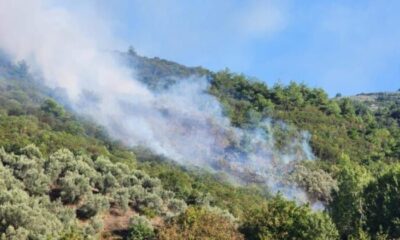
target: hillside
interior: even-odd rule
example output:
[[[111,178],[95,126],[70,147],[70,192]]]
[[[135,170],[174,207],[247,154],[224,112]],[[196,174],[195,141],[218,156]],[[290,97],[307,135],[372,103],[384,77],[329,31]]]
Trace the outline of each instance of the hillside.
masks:
[[[160,90],[174,84],[183,79],[193,77],[207,77],[211,72],[208,70],[201,67],[189,67],[170,61],[156,57],[150,58],[143,56],[138,55],[133,48],[130,48],[128,52],[124,53],[119,53],[129,66],[134,69],[135,73],[135,77],[139,77],[139,80],[143,82],[153,89]]]
[[[116,239],[341,239],[398,238],[400,233],[397,227],[400,173],[400,136],[397,94],[365,94],[352,98],[329,99],[324,90],[311,88],[293,82],[286,86],[278,84],[271,86],[228,71],[212,72],[199,67],[193,68],[157,58],[141,57],[132,50],[122,55],[134,69],[140,80],[156,91],[174,87],[183,79],[200,76],[209,79],[209,92],[222,104],[224,112],[234,126],[240,129],[254,129],[267,119],[276,125],[271,129],[275,137],[273,146],[281,152],[289,151],[287,146],[305,130],[309,133],[314,160],[301,162],[292,167],[287,182],[305,192],[310,202],[324,205],[323,211],[313,211],[310,206],[285,199],[282,195],[251,181],[243,185],[232,184],[227,176],[208,172],[200,168],[187,168],[164,156],[158,155],[143,146],[137,147],[127,146],[109,136],[104,128],[72,111],[65,102],[59,101],[62,91],[50,89],[29,73],[29,68],[25,63],[13,64],[4,57],[0,58],[0,219],[1,239],[85,239],[89,238]],[[234,153],[246,154],[246,144],[228,148]],[[221,162],[217,167],[223,170],[228,163]]]
[[[400,92],[399,91],[395,92],[389,92],[367,93],[362,93],[355,96],[349,97],[356,102],[360,102],[371,110],[382,125],[387,126],[391,126],[391,127],[400,125]]]
[[[368,93],[364,93],[358,94],[355,96],[350,97],[355,100],[360,101],[364,103],[374,110],[378,110],[380,108],[390,107],[393,105],[398,105],[400,102],[400,92],[399,91],[395,92],[386,92]]]

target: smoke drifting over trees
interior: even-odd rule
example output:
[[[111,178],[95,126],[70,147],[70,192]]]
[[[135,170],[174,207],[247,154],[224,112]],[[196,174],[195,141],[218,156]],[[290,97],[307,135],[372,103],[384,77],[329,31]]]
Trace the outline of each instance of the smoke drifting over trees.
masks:
[[[106,127],[112,136],[132,146],[142,145],[185,165],[202,167],[226,173],[237,181],[266,183],[274,191],[282,191],[287,197],[299,199],[304,197],[301,191],[287,183],[286,176],[292,169],[293,164],[298,161],[312,159],[307,133],[300,133],[287,141],[282,148],[276,149],[274,137],[275,130],[287,131],[289,127],[281,122],[274,122],[267,119],[256,125],[245,129],[232,126],[229,119],[223,113],[222,107],[216,98],[208,93],[209,84],[205,78],[194,78],[181,80],[172,88],[156,92],[151,90],[135,78],[130,68],[120,62],[112,52],[103,49],[112,49],[118,46],[118,41],[109,37],[110,29],[92,20],[79,18],[67,10],[50,5],[48,2],[39,0],[27,1],[18,0],[13,2],[0,0],[0,47],[16,61],[25,60],[31,68],[31,72],[43,79],[49,87],[65,89],[71,106],[76,112],[90,117]]]

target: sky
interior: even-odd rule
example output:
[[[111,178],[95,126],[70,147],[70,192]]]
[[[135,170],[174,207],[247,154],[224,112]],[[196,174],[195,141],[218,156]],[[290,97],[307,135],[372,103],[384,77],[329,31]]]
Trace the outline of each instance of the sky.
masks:
[[[230,0],[116,0],[112,1],[102,0],[81,1],[71,0],[58,4],[86,17],[108,25],[113,39],[118,39],[115,48],[119,50],[125,50],[132,45],[139,54],[152,57],[156,56],[191,66],[201,66],[216,71],[228,68],[232,71],[254,77],[271,85],[277,82],[286,83],[293,81],[304,83],[312,87],[322,87],[332,96],[338,93],[349,95],[365,92],[388,91],[397,91],[400,86],[400,0],[362,0],[315,1],[309,0],[296,1],[284,0]]]

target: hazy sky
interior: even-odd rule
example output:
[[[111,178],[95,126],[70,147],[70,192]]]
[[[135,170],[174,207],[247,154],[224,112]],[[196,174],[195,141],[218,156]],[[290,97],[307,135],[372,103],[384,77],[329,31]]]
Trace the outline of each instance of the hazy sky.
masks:
[[[109,24],[113,36],[120,40],[115,48],[126,49],[130,44],[141,54],[149,56],[158,56],[191,66],[203,66],[212,70],[220,70],[228,67],[233,71],[256,77],[270,85],[279,80],[284,83],[294,80],[305,83],[313,87],[322,87],[332,95],[338,92],[348,95],[363,92],[394,90],[400,89],[400,1],[396,0],[313,1],[309,0],[296,1],[242,0],[231,1],[225,0],[116,0],[110,1],[104,0],[80,1],[67,1],[64,6],[84,16]]]

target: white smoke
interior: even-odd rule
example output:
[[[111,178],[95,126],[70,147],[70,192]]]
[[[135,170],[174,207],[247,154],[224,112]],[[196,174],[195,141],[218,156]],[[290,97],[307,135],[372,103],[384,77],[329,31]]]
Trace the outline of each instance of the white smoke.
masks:
[[[295,198],[303,197],[302,192],[292,187],[285,186],[281,178],[286,174],[293,162],[312,158],[307,136],[290,139],[284,152],[276,150],[274,146],[273,128],[274,124],[269,121],[262,122],[259,127],[248,130],[232,127],[228,118],[223,115],[221,107],[217,100],[206,92],[209,83],[204,79],[188,79],[165,91],[154,93],[141,83],[132,78],[132,71],[117,61],[112,54],[103,49],[114,49],[114,41],[107,41],[108,30],[106,25],[103,29],[96,26],[90,28],[90,21],[79,18],[65,9],[55,7],[43,0],[0,0],[0,47],[17,60],[25,59],[35,72],[40,73],[50,87],[59,87],[65,89],[75,110],[80,113],[90,116],[108,129],[112,136],[121,140],[130,145],[144,145],[159,153],[187,165],[193,165],[228,173],[235,178],[245,181],[266,183],[272,190],[284,192],[288,197]],[[92,97],[92,101],[88,101],[88,95]]]

